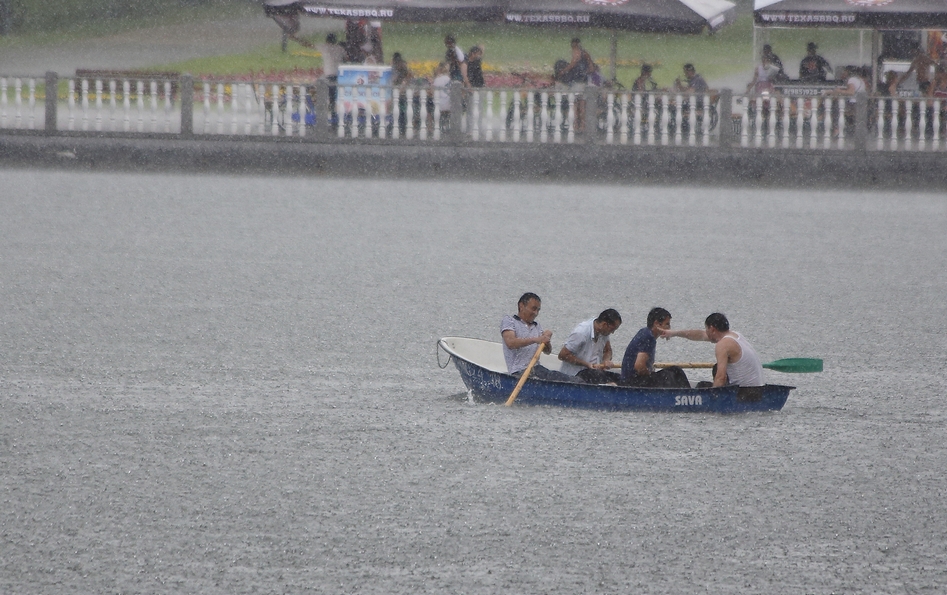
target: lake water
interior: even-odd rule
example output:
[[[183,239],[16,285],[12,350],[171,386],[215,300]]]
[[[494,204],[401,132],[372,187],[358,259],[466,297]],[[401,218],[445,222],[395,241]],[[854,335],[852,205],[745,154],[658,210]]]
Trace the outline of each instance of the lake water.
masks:
[[[947,442],[943,376],[947,343],[947,205],[942,194],[748,189],[338,180],[0,170],[0,592],[7,593],[898,593],[935,593],[947,590]],[[434,342],[446,334],[498,339],[499,322],[525,290],[543,296],[541,318],[559,348],[573,325],[611,306],[622,312],[626,324],[612,337],[619,355],[655,304],[671,310],[674,328],[699,327],[708,312],[723,311],[766,360],[795,356],[824,358],[824,374],[765,376],[798,387],[781,412],[733,416],[583,411],[470,403],[455,368],[438,369]],[[658,344],[659,360],[708,360],[711,345],[677,339]]]

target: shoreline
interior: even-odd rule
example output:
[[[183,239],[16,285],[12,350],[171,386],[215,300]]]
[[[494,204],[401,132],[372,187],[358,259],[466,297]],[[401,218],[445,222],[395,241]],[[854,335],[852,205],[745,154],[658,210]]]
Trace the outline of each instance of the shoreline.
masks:
[[[677,186],[709,185],[817,188],[907,188],[938,191],[947,188],[947,169],[943,153],[851,151],[791,149],[772,152],[751,148],[666,147],[565,144],[559,145],[430,143],[390,142],[319,142],[290,138],[259,139],[181,138],[110,136],[48,135],[41,133],[1,133],[0,138],[0,167],[107,171],[171,171],[197,173],[272,175],[284,176],[398,179],[450,178],[468,180],[538,181],[666,185]]]

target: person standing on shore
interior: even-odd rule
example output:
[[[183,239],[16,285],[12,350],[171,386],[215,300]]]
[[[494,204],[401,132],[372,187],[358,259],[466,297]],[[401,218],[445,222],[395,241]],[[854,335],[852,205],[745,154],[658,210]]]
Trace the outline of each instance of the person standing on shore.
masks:
[[[584,93],[594,66],[594,61],[589,53],[581,44],[580,38],[573,38],[570,43],[571,49],[571,60],[558,76],[561,81],[569,84],[570,91],[577,94],[575,102],[575,115],[574,124],[576,132],[584,132],[586,101],[584,97]]]
[[[467,58],[468,63],[467,68],[468,79],[471,87],[476,88],[481,88],[485,86],[485,81],[483,76],[482,63],[483,55],[484,51],[482,46],[476,45],[469,50]]]
[[[326,37],[325,42],[317,47],[322,56],[323,68],[323,78],[328,82],[329,98],[329,110],[330,114],[335,114],[336,110],[338,75],[338,68],[344,57],[344,50],[338,42],[336,35],[330,32]]]
[[[668,340],[673,337],[681,337],[694,341],[709,341],[715,345],[716,364],[714,368],[713,387],[733,385],[756,387],[764,385],[762,364],[758,355],[750,343],[741,334],[731,330],[726,316],[721,313],[713,313],[706,318],[704,329],[681,330],[675,331],[669,329],[663,330],[661,336]]]
[[[471,87],[468,75],[468,65],[467,58],[462,51],[456,44],[456,40],[453,35],[449,34],[445,36],[444,43],[446,48],[445,61],[447,63],[450,79],[461,82],[465,88]]]

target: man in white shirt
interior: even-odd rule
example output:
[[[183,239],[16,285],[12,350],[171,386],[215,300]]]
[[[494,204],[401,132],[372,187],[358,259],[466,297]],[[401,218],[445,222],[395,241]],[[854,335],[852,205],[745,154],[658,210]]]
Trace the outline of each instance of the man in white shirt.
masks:
[[[502,348],[508,371],[511,375],[518,377],[524,372],[536,351],[537,345],[541,345],[544,353],[551,353],[551,342],[552,332],[544,329],[536,319],[541,308],[541,300],[537,294],[528,291],[520,297],[517,306],[518,314],[504,316],[501,323]],[[574,376],[546,368],[537,362],[533,368],[530,377],[542,380],[577,383],[583,382]]]
[[[343,61],[344,49],[338,43],[335,33],[329,33],[326,38],[325,43],[317,46],[322,56],[323,66],[323,77],[327,80],[329,87],[329,107],[330,113],[334,114],[336,110],[338,71],[339,64]]]
[[[622,321],[618,312],[613,309],[606,309],[596,318],[585,321],[577,325],[558,354],[558,358],[563,362],[560,367],[562,372],[576,376],[591,384],[604,384],[618,381],[620,375],[607,371],[612,365],[612,351],[609,336],[619,328]]]

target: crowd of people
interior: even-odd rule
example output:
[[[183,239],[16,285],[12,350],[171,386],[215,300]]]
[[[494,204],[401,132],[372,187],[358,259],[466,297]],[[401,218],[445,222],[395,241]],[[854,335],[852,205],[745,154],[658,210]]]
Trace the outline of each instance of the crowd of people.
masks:
[[[393,52],[390,64],[392,71],[392,85],[403,91],[413,84],[430,85],[434,90],[427,100],[428,125],[433,125],[433,114],[437,106],[441,118],[439,125],[443,131],[449,126],[451,107],[450,94],[444,91],[454,81],[467,91],[486,86],[483,67],[484,45],[474,44],[465,54],[452,33],[444,36],[445,52],[428,77],[412,71],[402,52]],[[347,21],[344,39],[339,39],[335,33],[329,33],[322,44],[314,45],[292,33],[291,38],[308,47],[314,47],[320,51],[323,63],[323,76],[330,85],[330,110],[335,111],[339,65],[351,63],[374,65],[382,64],[381,35],[379,27],[369,21]],[[597,87],[609,84],[603,78],[600,66],[583,46],[580,37],[570,40],[570,60],[556,60],[550,79],[551,84],[561,90],[576,93],[575,108],[575,126],[577,132],[582,132],[586,123],[584,91],[589,87]],[[707,82],[696,70],[692,63],[683,65],[683,76],[675,80],[672,91],[703,94],[710,91]],[[653,67],[646,63],[633,86],[634,91],[661,91],[651,77]],[[408,109],[404,92],[399,95],[398,118],[401,131],[405,131]],[[420,101],[415,97],[414,125],[418,124]],[[468,97],[464,94],[464,104]]]
[[[539,379],[573,383],[606,384],[642,387],[691,388],[690,381],[681,367],[672,365],[657,369],[655,363],[657,339],[679,337],[695,341],[707,341],[714,344],[715,363],[711,381],[698,382],[698,387],[735,385],[756,387],[763,385],[762,362],[753,347],[742,334],[732,330],[725,315],[715,312],[706,318],[703,329],[671,330],[671,312],[659,306],[648,311],[645,325],[634,336],[625,349],[620,365],[620,374],[610,370],[619,366],[613,363],[613,353],[610,337],[623,323],[617,310],[610,308],[603,311],[596,317],[580,322],[572,331],[559,351],[560,370],[553,370],[537,363],[531,368],[530,377]],[[502,348],[508,372],[517,377],[523,375],[538,348],[548,354],[552,353],[552,331],[544,329],[537,319],[541,308],[541,298],[536,294],[528,291],[518,299],[516,314],[504,316],[501,322]]]
[[[759,62],[747,87],[747,94],[775,94],[777,85],[788,84],[826,85],[823,95],[844,98],[846,121],[852,121],[857,94],[870,90],[872,74],[870,67],[844,66],[833,69],[829,61],[819,54],[817,43],[809,42],[798,67],[797,78],[791,78],[782,60],[768,43],[763,46]],[[481,88],[486,84],[483,70],[484,46],[475,44],[465,53],[458,44],[455,35],[449,34],[444,37],[445,51],[430,78],[416,76],[400,52],[394,52],[391,62],[393,86],[402,90],[415,83],[430,84],[434,91],[427,99],[428,125],[432,125],[436,106],[441,118],[438,124],[443,131],[449,127],[452,104],[447,88],[455,82],[465,90]],[[333,32],[318,47],[322,55],[324,76],[330,84],[330,104],[334,110],[339,65],[345,63],[382,64],[380,29],[371,23],[350,20],[346,25],[346,38],[340,41]],[[934,99],[947,99],[947,61],[938,61],[919,47],[906,72],[887,71],[875,90],[877,95],[895,97],[906,95]],[[577,37],[570,41],[570,60],[557,60],[550,81],[558,88],[579,94],[575,102],[575,126],[577,132],[582,132],[586,124],[584,90],[605,84],[599,66]],[[683,76],[676,79],[670,88],[661,88],[653,78],[654,65],[645,63],[630,89],[634,92],[665,92],[703,94],[712,93],[709,85],[691,62],[683,65]],[[405,129],[408,109],[405,94],[399,94],[398,118],[401,131]],[[420,105],[416,103],[414,124],[418,124]],[[942,106],[942,119],[947,117],[947,101]],[[311,47],[306,41],[293,37],[299,41]],[[467,102],[467,94],[463,94],[463,103]],[[890,116],[890,105],[885,113]]]
[[[819,53],[816,42],[807,42],[805,54],[798,65],[797,78],[792,78],[780,58],[769,44],[763,46],[759,61],[747,86],[747,93],[774,93],[776,85],[793,83],[804,84],[840,83],[839,89],[828,92],[833,95],[851,96],[869,89],[872,76],[871,67],[848,65],[833,69],[829,61]],[[322,54],[324,76],[331,83],[337,81],[338,65],[345,63],[383,64],[380,26],[365,20],[350,20],[346,22],[345,39],[339,40],[335,33],[328,34],[324,43],[316,46]],[[903,72],[889,70],[884,73],[875,90],[881,96],[913,95],[941,99],[947,98],[947,60],[936,60],[921,47],[917,47],[909,68]],[[445,51],[443,60],[439,61],[429,82],[457,81],[466,89],[485,87],[483,68],[484,46],[475,44],[465,53],[458,44],[454,35],[449,34],[444,37]],[[557,60],[552,73],[552,83],[580,94],[587,86],[600,86],[605,83],[599,66],[578,38],[572,38],[570,60]],[[708,84],[691,63],[683,65],[683,78],[678,77],[671,88],[661,88],[653,79],[653,65],[645,63],[632,86],[633,92],[668,91],[703,94],[709,92]],[[391,63],[395,86],[404,86],[417,80],[400,52],[394,52]],[[315,47],[304,39],[295,36],[293,30],[290,37],[308,47]],[[581,114],[577,112],[577,123],[584,120]],[[585,106],[577,106],[578,112]]]
[[[798,78],[792,79],[785,70],[783,63],[769,44],[763,46],[759,62],[747,87],[747,92],[758,94],[775,91],[775,85],[790,83],[808,84],[837,83],[839,88],[825,93],[834,96],[853,96],[860,92],[869,90],[873,72],[870,66],[845,65],[833,69],[828,60],[819,54],[817,43],[809,42],[806,47],[806,54],[799,63]],[[875,91],[879,95],[892,97],[901,95],[936,98],[947,98],[947,60],[937,60],[921,47],[917,46],[909,66],[906,71],[886,70],[879,81]],[[879,67],[884,63],[879,59]]]
[[[322,54],[324,75],[331,81],[337,76],[339,63],[381,64],[381,53],[380,34],[372,27],[350,22],[346,29],[346,38],[340,41],[334,33],[328,34],[324,43],[316,46]],[[473,45],[466,54],[457,43],[455,35],[449,34],[444,37],[445,52],[444,57],[435,68],[434,79],[441,75],[437,73],[445,69],[450,81],[458,81],[465,89],[485,87],[483,68],[484,45]],[[581,38],[573,38],[570,42],[571,60],[556,60],[551,78],[552,83],[580,94],[588,86],[602,86],[605,82],[599,65],[581,43]],[[688,63],[683,66],[684,77],[676,79],[673,89],[677,91],[703,93],[709,88],[704,78],[696,72],[694,65]],[[395,86],[411,83],[415,78],[401,52],[395,52],[392,57],[391,66],[395,74]],[[653,65],[643,64],[641,77],[635,81],[634,90],[643,91],[659,90],[652,79]],[[293,38],[309,47],[314,47],[303,39]]]

